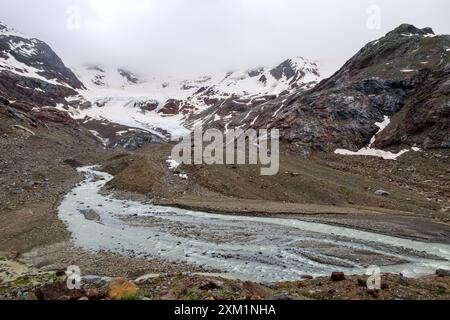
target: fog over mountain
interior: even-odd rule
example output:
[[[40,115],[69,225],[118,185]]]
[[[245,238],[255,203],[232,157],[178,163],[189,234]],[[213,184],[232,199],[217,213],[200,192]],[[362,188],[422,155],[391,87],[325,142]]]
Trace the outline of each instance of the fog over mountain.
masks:
[[[27,34],[46,40],[68,64],[101,63],[120,65],[149,74],[159,71],[175,73],[199,73],[221,71],[259,65],[272,65],[286,58],[301,55],[310,59],[322,61],[324,71],[329,73],[336,70],[353,52],[369,41],[379,37],[401,23],[406,22],[421,26],[428,25],[427,17],[432,16],[436,33],[450,33],[450,23],[447,14],[450,10],[450,3],[445,0],[420,1],[414,0],[386,1],[348,0],[345,5],[329,0],[321,0],[309,3],[293,0],[194,0],[190,1],[172,0],[61,0],[28,1],[24,0],[0,0],[1,20]],[[371,29],[367,27],[368,19],[378,12],[380,8],[380,28]],[[352,37],[341,37],[351,32]]]

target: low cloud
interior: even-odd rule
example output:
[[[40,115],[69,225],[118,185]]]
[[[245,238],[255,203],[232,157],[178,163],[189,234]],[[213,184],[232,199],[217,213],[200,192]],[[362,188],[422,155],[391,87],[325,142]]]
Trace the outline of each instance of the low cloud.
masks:
[[[200,74],[261,65],[272,65],[292,56],[304,56],[310,59],[321,61],[327,74],[335,70],[366,43],[381,36],[401,23],[412,23],[419,27],[432,26],[437,33],[450,33],[450,22],[448,15],[450,4],[449,0],[406,0],[388,1],[348,0],[344,1],[322,0],[314,1],[278,0],[72,0],[0,0],[1,12],[0,20],[19,30],[48,42],[70,66],[91,63],[123,66],[139,73],[149,75],[158,73],[183,74]],[[379,9],[379,17],[369,23],[370,15],[378,14],[374,7]]]

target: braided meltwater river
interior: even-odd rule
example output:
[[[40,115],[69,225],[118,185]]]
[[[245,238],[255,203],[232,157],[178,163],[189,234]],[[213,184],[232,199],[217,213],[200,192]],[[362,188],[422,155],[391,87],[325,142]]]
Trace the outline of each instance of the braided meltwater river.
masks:
[[[318,276],[327,275],[334,271],[343,271],[349,274],[364,274],[369,265],[378,265],[382,272],[402,273],[406,276],[413,277],[432,274],[439,268],[450,268],[450,245],[416,241],[341,227],[292,219],[220,215],[153,205],[135,201],[117,199],[110,195],[101,194],[101,189],[114,177],[97,169],[97,167],[85,167],[78,170],[86,175],[84,181],[65,196],[59,208],[59,217],[67,226],[76,245],[89,251],[109,251],[133,257],[139,257],[191,264],[242,279],[261,282],[269,282],[297,280],[306,275]]]

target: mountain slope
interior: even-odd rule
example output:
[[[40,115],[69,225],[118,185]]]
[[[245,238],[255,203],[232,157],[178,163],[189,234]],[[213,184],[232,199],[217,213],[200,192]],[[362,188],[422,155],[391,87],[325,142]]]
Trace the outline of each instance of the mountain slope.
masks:
[[[308,148],[330,151],[343,147],[352,150],[358,150],[368,145],[375,134],[379,133],[372,145],[379,148],[393,148],[418,146],[424,148],[450,148],[450,127],[449,123],[450,107],[449,93],[450,87],[449,75],[450,69],[450,35],[436,36],[430,28],[420,29],[410,25],[402,25],[384,37],[367,45],[351,59],[335,74],[307,92],[299,91],[277,97],[266,102],[235,113],[229,127],[279,128],[283,139],[293,144]],[[377,124],[385,121],[385,117],[389,117],[389,125],[380,133]],[[212,126],[222,126],[213,121]]]
[[[72,117],[81,121],[108,142],[109,146],[123,145],[123,143],[114,143],[118,136],[123,137],[124,133],[133,134],[147,132],[155,137],[157,141],[166,141],[187,134],[193,118],[206,110],[212,110],[221,107],[221,113],[226,112],[225,104],[229,105],[228,101],[264,99],[265,95],[292,91],[301,88],[309,88],[317,84],[320,75],[317,65],[301,58],[287,60],[275,68],[259,68],[234,72],[223,75],[205,76],[196,79],[188,80],[155,77],[151,78],[141,77],[119,68],[109,68],[101,66],[85,66],[77,69],[76,73],[86,86],[87,90],[80,90],[79,98],[73,98],[71,102],[63,107]],[[104,130],[108,123],[120,128],[120,130]],[[130,129],[124,130],[124,126]]]
[[[26,136],[34,137],[37,132],[46,131],[50,134],[54,133],[56,138],[62,133],[74,136],[80,143],[80,146],[87,144],[95,145],[96,141],[88,131],[83,129],[67,112],[60,110],[56,107],[66,104],[68,98],[77,94],[77,90],[84,89],[83,85],[69,68],[68,69],[54,51],[45,43],[37,39],[28,37],[13,30],[0,23],[0,117],[2,118],[3,132],[18,134],[23,131]]]
[[[0,23],[0,92],[2,96],[11,100],[18,100],[41,104],[52,105],[62,101],[64,96],[69,96],[75,94],[75,90],[83,88],[83,85],[77,78],[70,69],[68,69],[57,55],[47,44],[39,40],[25,36],[11,29]]]

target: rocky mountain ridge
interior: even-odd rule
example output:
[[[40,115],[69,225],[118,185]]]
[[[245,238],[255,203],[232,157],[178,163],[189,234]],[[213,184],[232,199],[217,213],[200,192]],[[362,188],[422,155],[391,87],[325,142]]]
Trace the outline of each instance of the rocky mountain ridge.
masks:
[[[206,76],[192,80],[163,79],[159,78],[147,79],[122,68],[109,68],[93,65],[85,66],[72,72],[44,42],[20,34],[0,23],[0,94],[2,106],[12,117],[44,121],[59,121],[83,126],[105,146],[137,148],[147,143],[163,142],[188,133],[194,126],[213,127],[226,131],[233,128],[279,128],[284,141],[306,150],[319,150],[331,152],[339,148],[355,151],[368,146],[397,151],[401,148],[450,148],[449,117],[450,97],[450,35],[434,35],[432,28],[419,29],[411,25],[402,25],[378,40],[370,42],[331,77],[320,82],[320,72],[317,64],[302,58],[289,59],[274,67],[261,67],[214,76]],[[381,132],[377,123],[388,122]]]
[[[402,25],[380,39],[369,43],[343,66],[339,71],[310,90],[281,95],[261,104],[257,104],[241,110],[237,107],[228,111],[234,115],[227,127],[279,128],[285,141],[306,148],[333,152],[335,148],[344,147],[351,150],[358,150],[368,145],[379,129],[376,124],[384,121],[385,116],[389,117],[389,125],[378,135],[373,145],[378,148],[418,147],[423,148],[450,148],[450,82],[449,78],[450,64],[450,35],[435,35],[430,28],[420,29],[410,25]],[[224,124],[219,121],[213,121],[208,125],[223,128]]]

